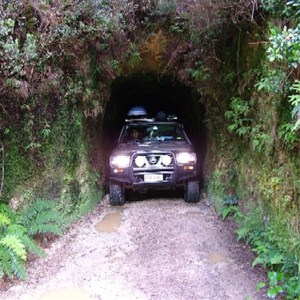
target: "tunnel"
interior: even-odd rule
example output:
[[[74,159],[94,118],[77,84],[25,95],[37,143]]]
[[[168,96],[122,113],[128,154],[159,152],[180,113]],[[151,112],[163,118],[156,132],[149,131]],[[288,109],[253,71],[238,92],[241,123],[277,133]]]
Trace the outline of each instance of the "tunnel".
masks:
[[[107,170],[109,155],[115,146],[122,127],[124,124],[128,111],[134,106],[143,106],[150,117],[154,116],[159,111],[163,111],[167,114],[175,114],[182,123],[189,138],[194,146],[200,165],[201,175],[203,172],[202,168],[205,157],[206,147],[206,132],[204,120],[205,120],[205,108],[201,101],[201,95],[195,91],[192,87],[185,85],[171,76],[148,72],[139,72],[124,76],[118,77],[111,82],[110,93],[110,98],[106,106],[102,124],[102,151],[105,144],[105,149],[103,153],[106,168],[105,170],[106,184],[107,182]],[[202,174],[199,182],[203,183]]]

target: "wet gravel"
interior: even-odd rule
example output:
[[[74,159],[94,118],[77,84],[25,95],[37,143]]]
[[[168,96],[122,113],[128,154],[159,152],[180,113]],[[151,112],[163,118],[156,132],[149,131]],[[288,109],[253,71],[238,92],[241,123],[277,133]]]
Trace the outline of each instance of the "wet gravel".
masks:
[[[29,266],[29,280],[25,282],[17,282],[0,292],[0,299],[100,299],[104,300],[129,299],[147,300],[152,299],[230,299],[235,300],[264,299],[263,291],[257,292],[255,287],[259,281],[264,280],[264,275],[260,269],[251,267],[253,256],[248,247],[236,241],[233,226],[222,221],[204,198],[198,204],[188,204],[179,198],[150,198],[144,197],[142,201],[132,201],[119,208],[110,207],[107,195],[93,212],[71,226],[64,236],[54,241],[48,249],[46,259],[34,259]]]

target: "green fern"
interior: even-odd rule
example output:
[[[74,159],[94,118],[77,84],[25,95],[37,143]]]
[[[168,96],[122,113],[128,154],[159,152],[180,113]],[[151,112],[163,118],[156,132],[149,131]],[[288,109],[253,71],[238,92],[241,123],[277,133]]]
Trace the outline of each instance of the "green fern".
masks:
[[[17,277],[23,279],[27,279],[26,266],[26,258],[28,252],[32,252],[40,256],[46,255],[43,251],[35,242],[31,237],[32,236],[38,233],[47,233],[62,234],[62,229],[63,220],[61,214],[56,210],[53,202],[43,199],[39,199],[33,203],[26,209],[22,213],[21,215],[10,209],[8,205],[4,204],[0,204],[0,278],[6,275],[10,277]]]
[[[18,217],[18,214],[10,208],[7,204],[1,203],[0,206],[0,213],[5,215],[10,221],[11,219],[11,223],[15,223]]]
[[[10,277],[16,276],[24,280],[27,276],[25,267],[26,255],[27,257],[25,247],[21,240],[15,235],[8,234],[0,239],[0,274],[6,274]]]
[[[1,245],[0,246],[0,274],[2,278],[5,274],[6,275],[9,277],[13,277],[14,273],[14,271],[11,262],[11,256],[14,254],[10,251],[5,246]]]
[[[19,260],[21,259],[12,253],[10,263],[12,271],[13,269],[13,274],[17,277],[23,280],[27,279],[28,275],[27,276],[25,261]]]
[[[8,226],[11,222],[10,218],[4,213],[0,212],[0,227],[4,227]]]
[[[12,210],[5,204],[1,204],[0,207],[0,278],[6,275],[10,277],[15,276],[22,279],[27,279],[26,266],[26,262],[27,252],[32,252],[40,256],[45,255],[42,249],[38,247],[34,240],[32,240],[28,234],[27,228],[22,225],[17,223],[20,221],[20,215]]]
[[[48,200],[44,199],[38,199],[29,205],[22,213],[23,217],[23,221],[26,222],[27,220],[28,224],[29,224],[32,218],[33,218],[38,214],[43,211],[50,211],[54,209],[55,208],[54,203]]]
[[[63,219],[61,214],[55,209],[54,203],[48,200],[44,199],[39,199],[34,202],[26,209],[22,213],[21,223],[28,229],[28,235],[34,235],[40,233],[52,233],[57,235],[61,235],[63,231],[62,230]]]
[[[27,274],[26,270],[25,261],[24,261],[13,252],[7,250],[4,246],[0,245],[0,272],[1,276],[6,275],[11,278],[15,276],[19,278],[24,280],[27,278]]]
[[[21,259],[24,261],[26,260],[26,252],[24,244],[22,242],[19,237],[15,235],[7,234],[7,235],[1,238],[0,240],[0,244],[6,247],[13,252]]]
[[[27,229],[23,226],[19,224],[13,224],[9,226],[7,230],[7,233],[10,234],[17,236],[21,241],[24,245],[27,251],[30,252],[34,253],[41,257],[44,257],[45,255],[44,251],[36,244],[34,240],[33,240],[28,236]]]
[[[1,205],[0,203],[0,238],[3,233],[4,235],[8,226],[16,221],[17,215],[15,212],[10,209],[8,205],[2,203]]]

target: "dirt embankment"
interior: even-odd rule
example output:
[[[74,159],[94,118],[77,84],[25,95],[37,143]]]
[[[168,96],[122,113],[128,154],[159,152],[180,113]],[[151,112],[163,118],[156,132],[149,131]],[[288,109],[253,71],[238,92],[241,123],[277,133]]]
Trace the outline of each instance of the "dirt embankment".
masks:
[[[131,202],[120,208],[109,207],[106,196],[99,206],[89,215],[72,226],[64,236],[55,241],[47,251],[47,259],[36,259],[29,267],[30,280],[19,283],[0,293],[0,299],[93,299],[112,300],[137,299],[142,300],[155,299],[230,299],[234,300],[263,299],[262,293],[256,291],[256,285],[265,276],[251,266],[253,257],[249,249],[242,244],[237,242],[232,229],[219,219],[204,199],[198,204],[187,204],[181,199],[145,199],[141,201]]]

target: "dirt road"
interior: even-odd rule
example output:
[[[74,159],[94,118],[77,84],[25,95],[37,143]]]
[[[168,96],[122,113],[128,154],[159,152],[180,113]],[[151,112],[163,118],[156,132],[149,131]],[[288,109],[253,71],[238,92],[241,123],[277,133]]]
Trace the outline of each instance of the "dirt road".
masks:
[[[146,199],[125,204],[122,208],[109,207],[107,195],[94,212],[72,226],[65,235],[57,240],[47,250],[47,259],[37,259],[30,264],[29,271],[30,279],[26,282],[17,284],[6,291],[0,293],[0,299],[73,299],[129,300],[168,299],[232,299],[236,300],[263,299],[263,295],[256,292],[256,284],[263,279],[263,275],[257,270],[251,267],[253,257],[250,251],[241,243],[237,243],[233,231],[220,220],[204,199],[199,204],[187,204],[181,199]]]

